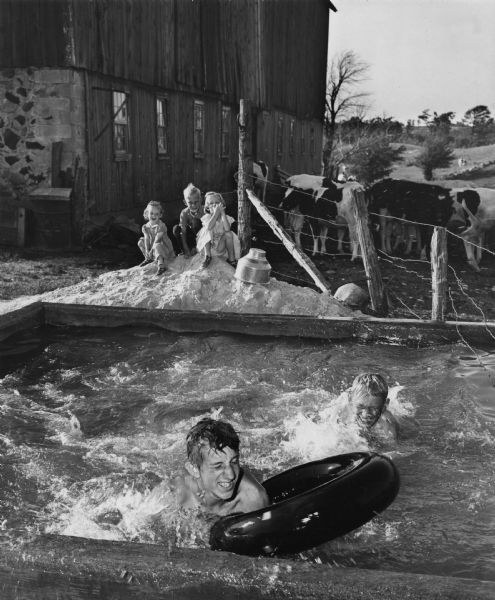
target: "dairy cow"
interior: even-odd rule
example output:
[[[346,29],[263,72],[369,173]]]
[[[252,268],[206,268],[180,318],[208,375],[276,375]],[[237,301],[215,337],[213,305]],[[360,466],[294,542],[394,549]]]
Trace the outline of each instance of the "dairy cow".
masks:
[[[416,250],[419,255],[424,255],[433,231],[433,226],[440,226],[447,227],[461,225],[465,222],[463,207],[457,199],[451,196],[450,189],[435,185],[396,179],[385,179],[376,183],[368,190],[369,204],[369,210],[372,220],[379,225],[381,251],[391,253],[393,249],[391,239],[395,227],[401,231],[401,235],[406,237],[406,255],[411,252],[413,239],[416,243]],[[401,220],[395,223],[391,217]]]
[[[469,265],[479,272],[479,263],[481,259],[485,236],[488,231],[495,227],[495,190],[488,188],[465,188],[463,189],[453,189],[452,192],[465,211],[466,220],[469,224],[467,228],[460,234],[464,241],[467,258]]]
[[[308,221],[313,235],[313,256],[319,252],[326,253],[326,241],[330,224],[338,227],[338,251],[343,254],[343,247],[344,227],[349,227],[349,236],[351,241],[352,255],[352,261],[359,255],[359,247],[352,204],[352,191],[358,189],[362,190],[362,186],[355,182],[338,184],[325,177],[305,174],[291,176],[286,179],[287,189],[283,200],[280,206],[285,212],[285,226],[292,232],[297,246],[301,248],[301,234],[305,219]]]

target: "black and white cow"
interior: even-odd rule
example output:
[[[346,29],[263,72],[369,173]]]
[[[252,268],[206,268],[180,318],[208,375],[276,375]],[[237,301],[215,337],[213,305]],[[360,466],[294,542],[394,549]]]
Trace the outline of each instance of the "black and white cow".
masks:
[[[485,188],[463,188],[461,189],[452,189],[452,193],[465,211],[466,221],[468,226],[460,235],[464,240],[464,244],[469,265],[478,272],[483,248],[486,233],[495,227],[495,189]]]
[[[363,190],[362,186],[357,182],[336,183],[322,176],[302,174],[292,176],[286,179],[287,189],[283,200],[280,206],[285,212],[285,226],[292,232],[297,247],[302,248],[300,236],[306,219],[311,227],[313,238],[313,255],[326,253],[326,241],[330,224],[338,228],[338,251],[343,254],[343,240],[346,226],[348,227],[353,260],[359,256],[359,245],[357,237],[354,213],[352,203],[352,191],[358,189]]]

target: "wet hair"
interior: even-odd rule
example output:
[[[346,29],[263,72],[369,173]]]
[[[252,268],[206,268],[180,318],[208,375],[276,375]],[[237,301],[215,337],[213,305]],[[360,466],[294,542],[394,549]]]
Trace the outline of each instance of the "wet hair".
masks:
[[[203,463],[202,447],[208,447],[214,450],[220,451],[227,446],[236,452],[239,451],[240,440],[235,430],[229,423],[207,417],[202,419],[191,428],[187,435],[186,441],[187,445],[187,457],[190,462],[198,467]]]
[[[184,201],[186,203],[187,198],[192,195],[198,195],[200,200],[201,200],[201,193],[200,189],[196,187],[193,183],[189,183],[183,191]]]
[[[147,220],[149,220],[149,212],[151,208],[158,208],[160,209],[160,213],[162,216],[163,212],[163,208],[160,202],[156,201],[150,201],[147,205],[143,213],[143,217]]]
[[[388,386],[384,377],[379,374],[369,373],[362,373],[354,378],[351,388],[351,394],[360,396],[363,394],[373,395],[379,397],[385,404],[388,394]]]
[[[217,197],[221,203],[225,206],[225,202],[221,194],[217,192],[211,191],[205,193],[205,212],[209,212],[208,203],[208,198],[215,197]]]

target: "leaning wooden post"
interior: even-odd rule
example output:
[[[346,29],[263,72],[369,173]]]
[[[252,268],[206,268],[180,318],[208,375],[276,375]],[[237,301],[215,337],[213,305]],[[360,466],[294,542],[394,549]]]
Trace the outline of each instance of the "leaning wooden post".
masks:
[[[447,238],[446,229],[442,227],[435,227],[431,242],[431,263],[432,285],[432,312],[431,316],[432,320],[441,321],[445,321],[445,310],[447,286],[448,252],[447,254]]]
[[[302,250],[298,249],[292,240],[271,213],[255,194],[251,190],[247,190],[247,194],[251,202],[255,207],[260,215],[270,227],[275,234],[282,242],[285,247],[298,263],[306,270],[313,280],[316,285],[322,292],[329,293],[330,287],[325,278],[310,259],[306,255]]]
[[[241,247],[241,256],[244,256],[249,250],[251,246],[251,205],[246,196],[245,190],[252,187],[252,180],[251,176],[253,172],[251,149],[250,118],[250,101],[242,99],[240,101],[240,109],[238,122],[239,126],[239,159],[238,182],[238,235]]]
[[[387,313],[387,304],[376,251],[368,223],[368,213],[365,202],[364,193],[362,190],[352,190],[354,213],[356,221],[356,227],[357,235],[361,249],[362,258],[367,278],[372,310],[379,316],[385,316]]]

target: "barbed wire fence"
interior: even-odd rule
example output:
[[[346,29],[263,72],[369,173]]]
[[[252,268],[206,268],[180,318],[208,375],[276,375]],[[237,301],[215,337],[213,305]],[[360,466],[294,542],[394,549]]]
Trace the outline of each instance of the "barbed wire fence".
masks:
[[[448,270],[450,274],[447,291],[450,308],[449,313],[452,314],[454,323],[460,323],[464,315],[459,309],[455,294],[462,298],[474,308],[490,337],[495,341],[495,337],[488,326],[489,322],[483,308],[475,298],[467,292],[467,287],[457,269],[452,264],[448,264]],[[380,262],[397,270],[397,280],[400,281],[400,274],[405,273],[416,278],[431,288],[432,279],[430,275],[425,274],[432,268],[429,260],[418,258],[406,258],[378,250]],[[384,219],[393,221],[405,226],[430,228],[434,229],[436,225],[389,215],[384,215],[369,211],[369,216],[375,219]],[[460,343],[465,346],[474,357],[476,361],[487,373],[493,386],[494,377],[488,366],[482,361],[480,353],[467,341],[458,327],[456,328]],[[421,316],[399,293],[391,291],[390,285],[387,285],[387,294],[392,295],[395,301],[399,303],[404,311],[419,321],[430,320]],[[311,281],[303,276],[291,275],[272,269],[273,275],[294,284],[306,286],[313,285]],[[337,256],[351,256],[351,253],[320,252],[316,255],[320,259],[328,259],[333,260]],[[316,236],[314,231],[309,232],[300,230],[303,249],[308,241],[312,243]],[[281,205],[268,207],[275,212],[277,217],[291,215],[293,211],[284,210]],[[491,256],[495,256],[495,252],[484,245],[468,242],[474,247]],[[323,219],[318,219],[331,228],[338,227],[345,227],[345,224]],[[447,235],[461,243],[466,242],[463,237],[445,228]],[[279,188],[283,193],[291,187],[282,183],[270,182],[270,186]],[[282,242],[272,239],[261,241],[268,245],[283,247]],[[315,220],[314,215],[297,212],[298,216],[303,217],[305,221]],[[332,242],[340,242],[339,238],[327,233],[326,240]],[[306,194],[311,201],[315,202],[313,192],[297,191],[302,194]],[[338,202],[326,199],[325,201],[334,203],[338,206]],[[236,191],[229,192],[223,194],[236,194]],[[258,179],[253,175],[249,175],[254,180]]]

